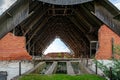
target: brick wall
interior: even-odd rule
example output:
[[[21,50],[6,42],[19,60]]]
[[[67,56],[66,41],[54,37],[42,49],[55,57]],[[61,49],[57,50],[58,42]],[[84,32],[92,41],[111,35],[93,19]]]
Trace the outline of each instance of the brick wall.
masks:
[[[52,52],[54,53],[49,53],[43,56],[46,58],[70,58],[74,57],[70,54],[72,53],[64,52]]]
[[[23,60],[21,59],[27,60],[31,60],[31,55],[30,57],[29,53],[27,53],[25,46],[25,37],[19,37],[15,36],[11,33],[8,33],[7,35],[3,37],[0,41],[0,60]]]
[[[99,48],[97,52],[96,53],[96,59],[111,59],[112,57],[112,42],[111,41],[113,37],[114,39],[114,44],[116,45],[120,45],[120,36],[119,36],[105,25],[102,25],[100,29],[99,30],[98,34]],[[114,56],[117,58],[119,58],[119,56],[117,55]]]

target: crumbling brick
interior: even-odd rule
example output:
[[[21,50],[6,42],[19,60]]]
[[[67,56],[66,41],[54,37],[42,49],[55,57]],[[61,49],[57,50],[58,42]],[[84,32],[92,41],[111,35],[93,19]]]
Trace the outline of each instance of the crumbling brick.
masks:
[[[26,50],[25,43],[25,37],[21,37],[15,36],[11,33],[8,33],[7,35],[3,37],[0,41],[0,60],[31,60],[31,58],[32,58]]]
[[[96,57],[95,55],[96,59],[111,59],[112,57],[112,41],[111,41],[113,37],[114,41],[115,46],[116,45],[120,45],[120,36],[118,35],[105,25],[102,25],[99,30],[98,34],[99,48],[97,52],[96,53]],[[120,57],[116,54],[115,57],[118,58]]]

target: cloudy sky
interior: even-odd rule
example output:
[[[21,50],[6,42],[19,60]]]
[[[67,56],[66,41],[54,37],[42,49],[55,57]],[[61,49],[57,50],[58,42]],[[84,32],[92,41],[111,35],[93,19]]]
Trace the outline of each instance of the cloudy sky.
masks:
[[[46,50],[44,53],[47,54],[49,52],[70,52],[70,51],[64,43],[58,38],[56,39],[52,42],[52,43]],[[0,0],[0,15],[13,4],[16,0]],[[119,8],[120,11],[120,0],[108,0],[111,2],[118,8]]]
[[[120,0],[108,0],[111,2],[120,10]]]

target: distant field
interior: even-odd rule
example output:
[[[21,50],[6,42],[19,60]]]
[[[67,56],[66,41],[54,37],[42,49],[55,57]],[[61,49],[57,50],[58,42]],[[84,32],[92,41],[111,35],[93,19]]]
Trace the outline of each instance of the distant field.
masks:
[[[31,74],[30,75],[26,75],[21,77],[19,80],[107,80],[99,76],[95,75],[88,74],[73,76],[63,74],[59,74],[47,75]]]

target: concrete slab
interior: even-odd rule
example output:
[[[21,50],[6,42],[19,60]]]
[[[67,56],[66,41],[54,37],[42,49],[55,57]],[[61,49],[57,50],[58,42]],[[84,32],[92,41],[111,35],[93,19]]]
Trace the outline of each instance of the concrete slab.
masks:
[[[53,62],[53,63],[50,67],[45,73],[46,74],[51,74],[55,73],[55,72],[57,68],[57,63],[59,62]]]
[[[66,62],[67,64],[67,74],[71,75],[75,75],[75,73],[71,64],[72,63],[68,61]]]

